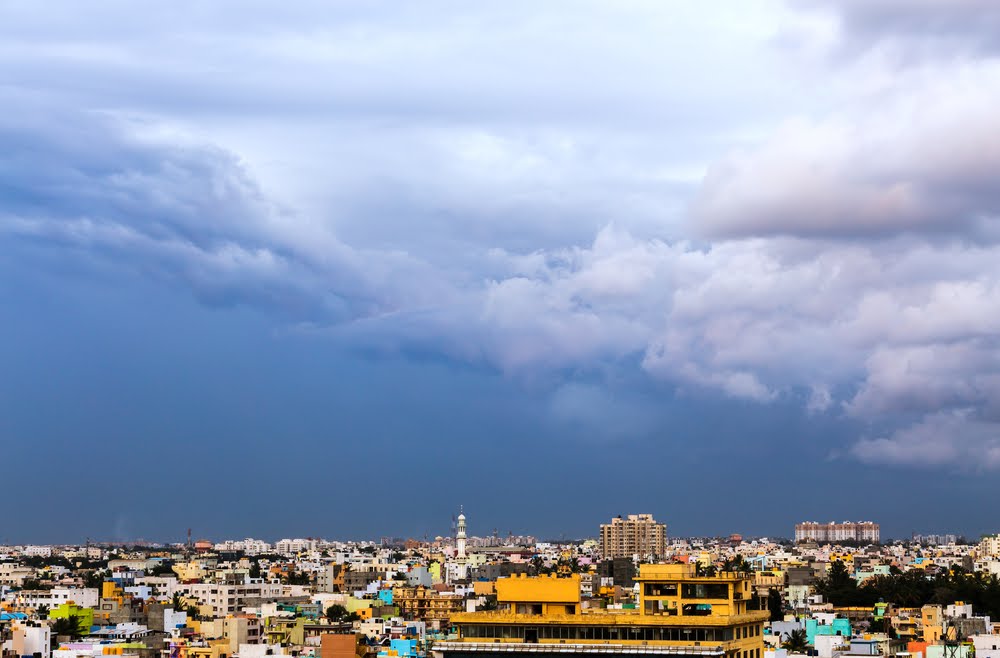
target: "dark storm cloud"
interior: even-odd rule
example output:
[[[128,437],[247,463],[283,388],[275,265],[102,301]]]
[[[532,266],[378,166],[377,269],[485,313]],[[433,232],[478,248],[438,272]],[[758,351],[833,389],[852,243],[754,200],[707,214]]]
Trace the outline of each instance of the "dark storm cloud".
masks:
[[[840,17],[845,38],[863,48],[869,48],[879,43],[889,42],[910,52],[924,56],[932,56],[943,49],[951,52],[980,53],[996,53],[1000,48],[1000,6],[991,0],[792,0],[795,5],[828,9]]]
[[[892,426],[845,453],[866,461],[908,462],[894,457],[927,434],[902,430],[921,423],[970,424],[960,450],[915,453],[952,467],[985,448],[999,369],[991,336],[998,332],[1000,127],[994,108],[1000,73],[990,59],[936,60],[903,73],[876,60],[831,65],[768,50],[782,19],[770,3],[742,4],[718,14],[655,2],[550,5],[433,3],[419,12],[382,5],[170,4],[139,15],[126,4],[105,2],[83,10],[41,13],[33,3],[6,4],[0,15],[0,97],[11,110],[0,119],[1,239],[167,279],[212,304],[247,304],[304,333],[330,336],[352,350],[440,358],[483,366],[526,379],[551,377],[549,408],[557,423],[592,423],[600,372],[624,368],[674,389],[771,405],[792,401],[811,412]],[[845,26],[894,26],[893,13],[873,14],[851,2],[844,7]],[[644,431],[659,418],[627,400],[615,400],[602,415],[639,418],[634,431]]]

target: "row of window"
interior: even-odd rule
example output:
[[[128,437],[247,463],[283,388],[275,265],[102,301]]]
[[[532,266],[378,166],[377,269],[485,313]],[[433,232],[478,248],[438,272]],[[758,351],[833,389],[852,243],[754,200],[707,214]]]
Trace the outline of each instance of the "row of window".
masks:
[[[542,625],[537,627],[518,625],[470,625],[461,626],[461,634],[462,638],[479,639],[579,640],[644,641],[673,641],[728,642],[734,639],[733,628],[632,627]],[[744,637],[749,637],[748,627],[737,627]]]
[[[696,584],[686,583],[681,586],[681,594],[683,598],[696,599],[718,599],[727,600],[729,596],[729,584]],[[646,583],[644,589],[644,595],[648,597],[676,596],[678,591],[676,583]]]

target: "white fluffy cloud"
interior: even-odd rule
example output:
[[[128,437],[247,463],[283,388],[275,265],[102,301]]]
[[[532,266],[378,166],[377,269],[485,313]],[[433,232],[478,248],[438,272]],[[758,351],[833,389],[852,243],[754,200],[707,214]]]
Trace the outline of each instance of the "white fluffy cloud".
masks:
[[[974,413],[966,408],[931,414],[916,424],[897,430],[886,437],[862,440],[853,446],[851,451],[854,456],[863,461],[873,463],[887,463],[906,466],[937,467],[961,466],[972,472],[980,472],[1000,468],[1000,425],[977,420]]]
[[[716,238],[777,234],[850,238],[920,232],[945,236],[960,234],[994,241],[1000,234],[1000,193],[997,186],[1000,169],[1000,118],[995,111],[995,101],[1000,90],[1000,62],[989,62],[901,73],[901,80],[863,104],[821,119],[791,119],[762,144],[748,151],[738,151],[711,166],[695,208],[696,228]]]

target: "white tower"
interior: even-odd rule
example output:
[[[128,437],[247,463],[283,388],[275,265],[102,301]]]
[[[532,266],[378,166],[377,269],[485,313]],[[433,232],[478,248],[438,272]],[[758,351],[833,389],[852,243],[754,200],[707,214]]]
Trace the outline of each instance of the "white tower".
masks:
[[[465,579],[467,575],[466,538],[466,518],[464,513],[460,513],[457,520],[456,535],[456,547],[457,551],[456,560],[456,577],[459,579]]]

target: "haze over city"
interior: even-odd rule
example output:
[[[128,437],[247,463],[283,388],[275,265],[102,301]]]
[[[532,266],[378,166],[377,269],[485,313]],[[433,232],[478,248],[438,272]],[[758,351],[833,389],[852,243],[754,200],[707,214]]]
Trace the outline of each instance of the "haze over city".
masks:
[[[1000,113],[1000,4],[986,0],[750,0],[707,4],[656,0],[564,2],[160,2],[17,0],[0,3],[0,461],[0,545],[147,540],[183,542],[188,528],[213,541],[239,537],[361,539],[447,535],[450,516],[463,504],[473,533],[584,539],[614,515],[650,511],[674,537],[743,535],[791,538],[797,521],[874,520],[888,539],[918,532],[978,536],[998,529],[991,503],[1000,497]]]

